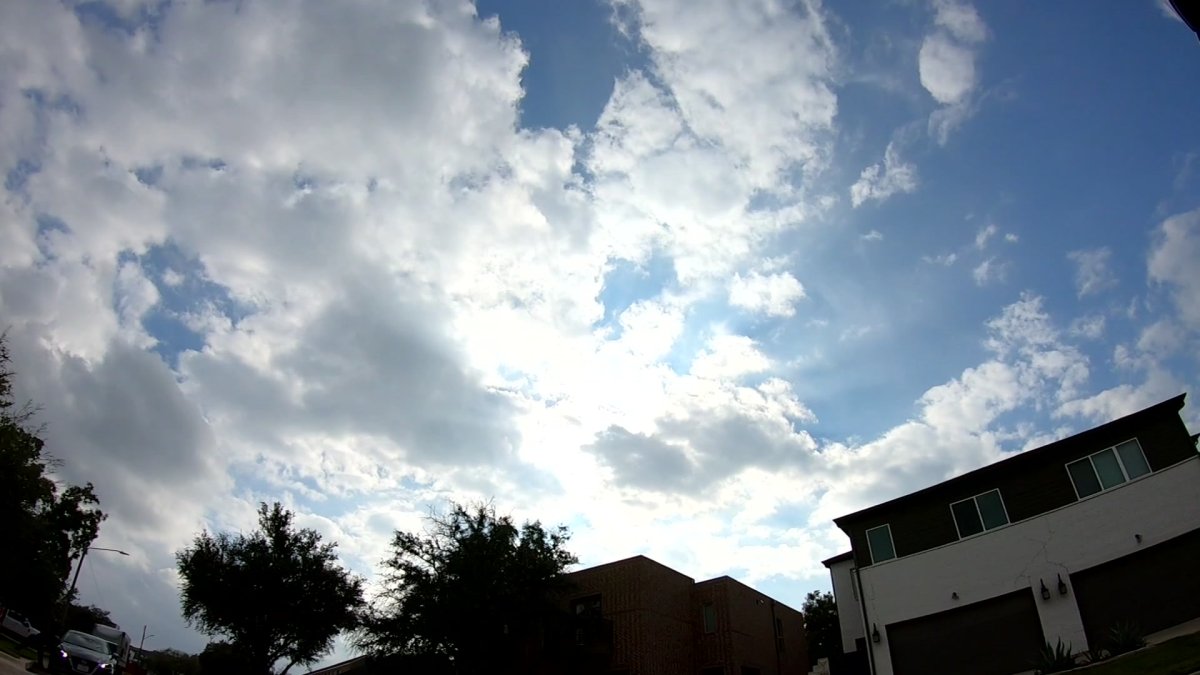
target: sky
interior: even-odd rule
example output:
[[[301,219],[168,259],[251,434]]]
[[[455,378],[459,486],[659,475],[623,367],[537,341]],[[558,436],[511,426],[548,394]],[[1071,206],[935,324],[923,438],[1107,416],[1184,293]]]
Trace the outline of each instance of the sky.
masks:
[[[746,0],[209,0],[6,1],[0,4],[0,315],[15,363],[17,397],[34,401],[62,482],[93,482],[108,517],[95,544],[131,554],[89,554],[78,584],[83,601],[100,605],[148,647],[199,651],[207,641],[181,620],[174,555],[200,531],[251,531],[258,502],[280,501],[333,542],[347,567],[371,580],[394,529],[415,530],[446,503],[491,500],[502,514],[569,526],[581,567],[643,553],[699,580],[727,573],[797,608],[809,590],[830,588],[821,560],[849,548],[831,519],[1093,426],[1175,395],[1200,391],[1200,98],[1200,43],[1160,0],[1039,2]],[[1189,403],[1184,421],[1200,431],[1200,413]]]

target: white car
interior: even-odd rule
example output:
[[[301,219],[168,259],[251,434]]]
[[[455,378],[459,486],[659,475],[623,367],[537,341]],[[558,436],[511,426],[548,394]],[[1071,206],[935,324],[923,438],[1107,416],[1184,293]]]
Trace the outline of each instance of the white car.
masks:
[[[10,610],[5,613],[2,622],[2,626],[4,630],[24,640],[40,635],[40,631],[33,627],[26,617],[16,612]]]

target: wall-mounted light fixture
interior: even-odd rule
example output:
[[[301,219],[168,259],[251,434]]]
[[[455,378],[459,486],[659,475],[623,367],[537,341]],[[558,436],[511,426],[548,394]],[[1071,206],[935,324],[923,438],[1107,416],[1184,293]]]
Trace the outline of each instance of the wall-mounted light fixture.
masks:
[[[1135,539],[1138,544],[1142,543],[1143,538],[1141,534],[1139,533],[1134,535]]]
[[[1059,594],[1064,596],[1068,594],[1068,589],[1067,585],[1063,580],[1059,573],[1057,587]]]
[[[873,629],[871,635],[872,641],[875,643],[879,643],[881,639],[880,634],[877,627],[873,622]]]
[[[1044,580],[1040,580],[1040,590],[1041,596],[1043,600],[1049,600],[1051,596],[1049,588],[1045,585]]]
[[[958,596],[957,592],[952,592],[951,598],[954,600],[958,600],[959,598],[959,594]]]

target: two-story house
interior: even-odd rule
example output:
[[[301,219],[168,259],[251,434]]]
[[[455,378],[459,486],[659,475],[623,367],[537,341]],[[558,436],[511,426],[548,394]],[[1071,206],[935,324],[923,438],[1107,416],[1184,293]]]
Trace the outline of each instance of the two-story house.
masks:
[[[1074,652],[1102,649],[1111,630],[1120,623],[1132,624],[1147,634],[1200,616],[1200,462],[1195,441],[1180,418],[1184,394],[1141,411],[1056,442],[1014,456],[907,495],[834,519],[850,539],[852,551],[825,561],[831,573],[842,628],[843,648],[877,675],[950,673],[1005,674],[1031,670],[1037,650],[1047,642],[1070,644]]]

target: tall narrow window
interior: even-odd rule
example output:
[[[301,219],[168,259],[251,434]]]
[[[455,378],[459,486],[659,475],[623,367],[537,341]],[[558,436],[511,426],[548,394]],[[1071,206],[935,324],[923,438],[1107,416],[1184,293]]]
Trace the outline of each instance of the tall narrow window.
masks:
[[[703,606],[703,620],[704,632],[707,634],[715,633],[717,626],[717,620],[715,608],[712,603],[705,603]]]
[[[1117,486],[1151,472],[1140,445],[1135,438],[1068,464],[1067,469],[1077,494],[1080,499]]]
[[[889,525],[884,525],[869,529],[866,532],[872,562],[877,563],[892,559],[896,557],[895,551]]]
[[[999,490],[992,490],[971,498],[954,503],[950,505],[960,539],[1008,524],[1009,520]]]

